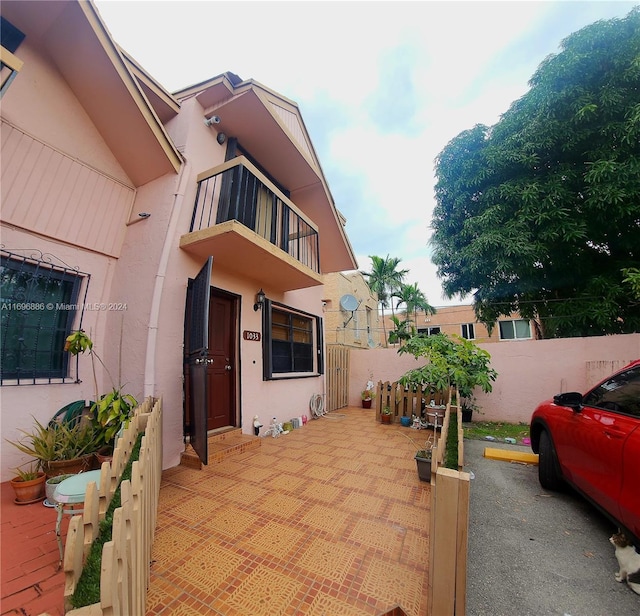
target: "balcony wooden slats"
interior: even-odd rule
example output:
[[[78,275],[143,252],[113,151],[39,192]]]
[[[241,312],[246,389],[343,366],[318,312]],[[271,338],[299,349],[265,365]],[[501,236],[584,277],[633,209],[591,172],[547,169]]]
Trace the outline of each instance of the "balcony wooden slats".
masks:
[[[198,187],[189,233],[193,234],[233,221],[238,222],[315,274],[319,274],[319,241],[317,227],[271,182],[245,157],[239,157],[198,175]]]

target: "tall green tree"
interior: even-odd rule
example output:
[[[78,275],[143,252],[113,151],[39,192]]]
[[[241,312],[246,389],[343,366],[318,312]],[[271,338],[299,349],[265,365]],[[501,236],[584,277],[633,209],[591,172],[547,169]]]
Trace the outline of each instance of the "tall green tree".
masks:
[[[397,299],[396,309],[404,304],[405,308],[405,321],[409,322],[411,313],[413,316],[413,323],[417,328],[417,314],[418,310],[422,310],[427,314],[436,314],[436,309],[430,305],[424,293],[419,288],[417,283],[412,284],[401,284],[400,289],[392,295]]]
[[[377,293],[382,312],[383,330],[386,345],[387,339],[384,311],[389,305],[390,299],[392,295],[400,286],[408,270],[398,270],[401,259],[388,256],[385,259],[378,256],[369,256],[372,262],[372,267],[371,272],[361,272],[367,279],[368,285],[373,292]],[[393,305],[391,302],[392,314],[393,312]]]
[[[596,22],[563,39],[560,52],[545,58],[529,82],[530,90],[512,105],[493,128],[479,124],[455,137],[436,158],[436,207],[432,218],[434,260],[447,295],[474,293],[476,316],[491,328],[499,316],[517,311],[525,318],[536,318],[545,337],[584,336],[631,332],[640,330],[640,307],[629,290],[629,274],[640,267],[640,8],[636,7],[624,18]]]

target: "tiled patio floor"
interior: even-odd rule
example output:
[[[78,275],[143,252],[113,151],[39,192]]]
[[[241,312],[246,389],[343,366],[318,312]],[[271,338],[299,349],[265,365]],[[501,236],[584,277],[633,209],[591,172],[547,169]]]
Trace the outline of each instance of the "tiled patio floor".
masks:
[[[148,615],[273,616],[379,616],[399,605],[410,616],[426,616],[429,510],[429,485],[418,480],[413,455],[431,433],[376,423],[373,410],[351,408],[335,412],[278,438],[264,437],[260,447],[197,470],[178,466],[163,473],[148,600]],[[36,616],[46,610],[53,616],[62,614],[63,575],[56,572],[58,554],[54,530],[55,512],[40,505],[15,506],[9,484],[2,484],[2,615]]]
[[[384,614],[399,604],[409,616],[426,615],[429,511],[429,485],[418,480],[413,456],[430,433],[376,423],[373,411],[351,408],[335,412],[278,438],[264,437],[261,447],[199,470],[177,467],[163,473],[148,600],[148,615],[191,614],[230,616],[356,616]]]

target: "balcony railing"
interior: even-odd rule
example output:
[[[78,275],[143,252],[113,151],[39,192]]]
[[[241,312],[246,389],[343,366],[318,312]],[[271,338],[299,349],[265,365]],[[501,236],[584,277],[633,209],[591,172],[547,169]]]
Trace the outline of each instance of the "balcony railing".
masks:
[[[190,233],[232,220],[237,221],[315,272],[319,274],[319,244],[317,228],[305,218],[295,205],[272,184],[244,157],[238,157],[198,177],[198,185],[190,229]]]

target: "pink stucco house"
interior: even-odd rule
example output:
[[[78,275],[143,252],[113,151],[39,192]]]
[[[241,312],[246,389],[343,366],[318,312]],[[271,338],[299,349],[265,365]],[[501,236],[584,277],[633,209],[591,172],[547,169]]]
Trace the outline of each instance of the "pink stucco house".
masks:
[[[64,337],[78,327],[88,332],[109,370],[98,373],[101,392],[109,390],[121,371],[121,382],[135,397],[164,397],[164,468],[178,464],[188,438],[201,448],[209,431],[234,425],[252,434],[254,414],[266,425],[273,416],[283,421],[307,412],[311,395],[324,392],[323,273],[357,269],[356,261],[297,104],[259,83],[226,73],[170,95],[113,41],[92,1],[30,2],[2,1],[1,208],[1,367],[2,438],[14,439],[36,419],[47,421],[65,404],[95,396],[89,358],[71,358],[63,351]],[[3,439],[1,469],[3,482],[23,459]]]

